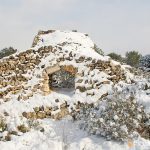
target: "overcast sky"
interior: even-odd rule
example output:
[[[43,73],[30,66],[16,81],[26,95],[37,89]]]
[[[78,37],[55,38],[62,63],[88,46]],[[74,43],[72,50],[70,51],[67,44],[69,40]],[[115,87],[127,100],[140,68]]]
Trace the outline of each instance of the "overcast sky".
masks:
[[[0,0],[0,49],[5,47],[12,46],[18,49],[26,49],[30,47],[32,43],[34,37],[40,29],[46,30],[47,29],[52,29],[69,30],[76,29],[80,32],[88,33],[93,40],[106,54],[113,51],[123,55],[126,51],[135,50],[139,51],[141,53],[146,54],[150,53],[150,0]]]

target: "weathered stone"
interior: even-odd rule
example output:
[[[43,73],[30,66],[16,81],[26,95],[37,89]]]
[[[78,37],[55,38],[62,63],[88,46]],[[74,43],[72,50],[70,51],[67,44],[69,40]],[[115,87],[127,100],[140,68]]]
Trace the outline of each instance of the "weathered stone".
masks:
[[[63,108],[60,110],[61,111],[57,113],[52,115],[52,118],[56,119],[57,120],[58,120],[70,114],[69,113],[69,112],[67,108]]]
[[[40,119],[44,119],[46,117],[46,113],[44,112],[37,112],[37,118]]]
[[[59,109],[58,106],[55,106],[51,109],[54,111],[55,111]]]
[[[42,87],[42,91],[45,92],[50,92],[50,89],[48,84],[44,84]]]
[[[21,132],[25,133],[29,131],[29,128],[24,125],[21,125],[16,128]]]
[[[60,109],[61,108],[67,107],[67,103],[64,103],[60,105]]]
[[[55,102],[58,103],[59,101],[59,99],[55,99]]]
[[[7,134],[4,138],[5,141],[11,141],[11,135],[9,134]]]
[[[39,112],[40,111],[39,107],[34,107],[36,108],[33,108],[35,112]]]
[[[110,81],[103,81],[102,84],[110,84]]]
[[[18,135],[17,131],[10,131],[9,133],[13,135]]]
[[[22,100],[24,100],[24,101],[28,99],[28,96],[22,96]]]
[[[84,87],[78,86],[75,88],[80,90],[80,92],[85,92],[86,90],[86,88]]]
[[[55,72],[60,70],[60,67],[58,65],[51,67],[47,67],[45,70],[47,74],[51,74]]]
[[[45,106],[44,111],[46,114],[47,115],[49,115],[50,117],[51,113],[51,108],[50,107],[46,107]]]
[[[24,112],[22,113],[23,117],[28,118],[28,116],[27,112]]]

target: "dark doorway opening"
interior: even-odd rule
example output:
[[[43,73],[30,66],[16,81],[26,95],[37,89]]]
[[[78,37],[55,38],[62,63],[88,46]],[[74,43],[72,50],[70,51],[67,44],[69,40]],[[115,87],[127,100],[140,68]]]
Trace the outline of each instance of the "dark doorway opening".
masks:
[[[74,89],[75,87],[75,75],[67,71],[60,69],[62,70],[60,70],[56,72],[53,72],[55,73],[49,75],[49,84],[50,88],[55,89],[53,88],[58,89]]]

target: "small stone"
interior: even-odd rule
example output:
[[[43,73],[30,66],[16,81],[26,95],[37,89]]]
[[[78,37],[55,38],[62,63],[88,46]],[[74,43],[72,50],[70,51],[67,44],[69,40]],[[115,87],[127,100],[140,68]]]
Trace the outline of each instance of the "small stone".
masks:
[[[38,112],[37,114],[37,118],[40,119],[44,119],[46,116],[45,112]]]
[[[59,99],[55,99],[55,102],[58,103],[59,101]]]
[[[43,127],[41,130],[40,128],[40,132],[44,132],[45,131]]]
[[[10,134],[14,135],[18,135],[17,131],[11,131]]]
[[[42,65],[41,68],[45,68],[45,65]]]
[[[39,107],[34,107],[36,108],[33,108],[35,112],[39,112],[40,111]]]
[[[9,133],[7,136],[6,135],[4,139],[7,141],[11,141],[11,137]]]
[[[44,106],[40,106],[39,109],[39,111],[44,111]]]
[[[23,117],[27,118],[27,112],[24,112],[22,113]]]
[[[9,113],[5,112],[4,113],[5,116],[9,116]]]
[[[29,128],[24,125],[21,125],[16,128],[20,131],[20,132],[25,133],[29,131]]]
[[[54,111],[55,111],[59,109],[58,106],[55,106],[51,109]]]
[[[44,111],[46,114],[46,115],[50,116],[51,114],[51,108],[50,107],[46,107],[45,106]]]

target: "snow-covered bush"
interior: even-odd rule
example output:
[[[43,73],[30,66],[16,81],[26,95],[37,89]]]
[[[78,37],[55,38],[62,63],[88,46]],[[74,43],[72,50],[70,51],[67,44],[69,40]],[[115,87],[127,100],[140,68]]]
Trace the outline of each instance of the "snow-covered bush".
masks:
[[[7,126],[5,119],[1,116],[0,117],[0,132],[2,132],[6,130]]]
[[[98,102],[96,106],[95,107],[91,107],[91,105],[85,105],[81,108],[80,113],[77,114],[77,119],[81,119],[81,128],[87,130],[90,134],[94,134],[103,136],[107,138],[108,139],[112,139],[121,140],[123,141],[129,138],[131,138],[139,134],[142,134],[142,136],[148,136],[142,133],[149,134],[147,130],[149,125],[147,124],[149,119],[149,115],[145,113],[143,106],[139,105],[136,101],[133,96],[131,96],[127,99],[120,94],[119,96],[119,93],[115,93],[112,98],[109,96],[103,100]]]
[[[147,56],[143,56],[140,60],[140,67],[141,67],[147,70],[150,70],[150,55],[145,55]]]
[[[94,45],[94,49],[98,54],[103,55],[104,55],[104,51],[103,53],[102,49],[100,49],[95,43]]]

